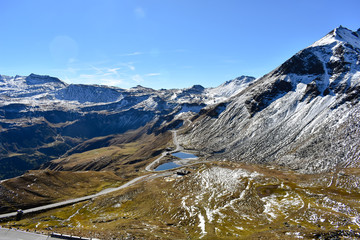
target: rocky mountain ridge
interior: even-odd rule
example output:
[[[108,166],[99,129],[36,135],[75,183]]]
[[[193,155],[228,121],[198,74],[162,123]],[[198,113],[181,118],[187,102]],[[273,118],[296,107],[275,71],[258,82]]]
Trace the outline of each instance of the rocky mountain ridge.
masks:
[[[360,151],[355,146],[360,144],[356,129],[357,124],[356,117],[359,108],[360,90],[360,43],[359,31],[355,32],[345,28],[339,27],[332,31],[319,41],[299,52],[273,71],[257,80],[253,84],[230,99],[216,106],[210,107],[194,120],[192,125],[180,139],[183,146],[214,154],[218,158],[236,161],[282,165],[308,173],[313,172],[328,171],[340,166],[345,162],[352,162],[353,166],[358,165],[358,158],[348,159],[342,157],[349,151],[345,146],[354,146],[353,151]],[[353,141],[340,140],[344,132],[351,132]],[[358,156],[358,152],[354,152],[352,156]],[[209,112],[217,112],[210,116]]]
[[[216,103],[230,96],[240,89],[252,82],[255,78],[249,77],[240,77],[216,88],[205,88],[199,85],[184,89],[167,89],[156,90],[139,86],[128,90],[114,87],[95,85],[73,84],[67,84],[57,78],[32,74],[26,77],[18,76],[12,77],[0,75],[0,158],[4,164],[0,164],[0,179],[18,175],[43,163],[60,156],[70,149],[87,140],[95,137],[120,134],[130,130],[135,130],[146,125],[152,125],[152,129],[158,128],[174,119],[179,115],[189,112],[196,113],[207,105]],[[180,126],[182,121],[180,120],[173,126]]]

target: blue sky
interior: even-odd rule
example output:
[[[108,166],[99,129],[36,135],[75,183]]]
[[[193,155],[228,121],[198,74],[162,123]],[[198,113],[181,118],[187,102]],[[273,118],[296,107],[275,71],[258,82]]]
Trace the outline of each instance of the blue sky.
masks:
[[[164,88],[181,88],[199,84],[208,87],[215,86],[241,75],[260,77],[272,70],[301,49],[308,46],[328,33],[332,29],[341,25],[352,30],[360,29],[360,1],[306,0],[255,0],[249,1],[233,0],[65,0],[0,0],[1,19],[0,24],[0,74],[13,76],[34,73],[55,76],[69,83],[104,84],[127,88],[140,85],[157,89]]]

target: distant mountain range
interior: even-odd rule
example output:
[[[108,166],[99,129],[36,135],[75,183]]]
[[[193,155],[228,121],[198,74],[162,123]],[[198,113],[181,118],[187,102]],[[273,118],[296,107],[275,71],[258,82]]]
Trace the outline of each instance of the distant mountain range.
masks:
[[[127,90],[113,87],[95,85],[67,84],[57,78],[32,74],[26,77],[22,76],[11,77],[0,75],[0,179],[12,177],[22,174],[27,170],[35,168],[48,161],[59,157],[75,146],[91,138],[113,134],[120,134],[130,130],[135,130],[148,124],[158,127],[165,122],[170,122],[180,114],[188,112],[197,113],[205,106],[217,103],[234,95],[251,84],[256,78],[244,76],[229,81],[215,88],[205,88],[199,85],[184,89],[156,90],[139,86]]]
[[[101,136],[120,134],[146,126],[148,132],[165,131],[182,126],[186,116],[191,117],[191,123],[179,138],[184,147],[206,153],[215,159],[279,165],[305,172],[327,171],[341,166],[358,166],[360,136],[358,130],[360,79],[360,31],[355,32],[340,26],[315,43],[299,52],[273,71],[258,79],[252,77],[244,76],[226,82],[215,88],[205,88],[199,85],[184,89],[156,90],[139,86],[129,89],[95,85],[67,84],[57,78],[32,74],[28,76],[0,76],[0,178],[14,177],[51,160],[61,156],[70,150],[90,139]],[[172,123],[168,128],[163,126]]]

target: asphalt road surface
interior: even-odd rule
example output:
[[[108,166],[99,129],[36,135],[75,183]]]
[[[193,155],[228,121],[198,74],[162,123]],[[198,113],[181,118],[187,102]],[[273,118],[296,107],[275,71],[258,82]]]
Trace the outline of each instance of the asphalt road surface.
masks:
[[[55,233],[51,234],[51,236],[49,235],[45,235],[37,233],[30,232],[26,232],[21,230],[13,229],[1,228],[0,226],[0,240],[51,240],[70,239],[77,240],[81,239],[86,240],[100,240],[96,238],[84,238],[76,236],[63,235]]]
[[[52,238],[46,235],[44,235],[17,230],[10,229],[0,228],[0,240],[51,240],[55,239],[60,240],[57,238]]]
[[[138,177],[116,188],[109,188],[95,194],[73,199],[68,200],[52,204],[42,206],[34,208],[23,210],[24,214],[36,212],[60,207],[76,203],[92,199],[93,198],[113,192],[130,186],[135,184],[146,178],[154,177],[152,176],[158,174],[149,174],[151,175],[146,175]],[[17,212],[10,212],[12,213],[2,214],[0,215],[0,219],[2,218],[15,217],[17,214]]]

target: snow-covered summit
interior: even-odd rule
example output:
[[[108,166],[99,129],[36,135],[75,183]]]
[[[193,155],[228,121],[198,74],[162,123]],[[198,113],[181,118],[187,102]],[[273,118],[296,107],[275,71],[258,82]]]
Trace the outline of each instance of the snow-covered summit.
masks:
[[[327,34],[326,36],[312,44],[311,47],[322,46],[331,44],[339,42],[347,43],[356,48],[360,49],[360,30],[359,28],[356,32],[341,26],[337,27],[339,28],[336,28]]]
[[[341,92],[343,93],[356,85],[360,84],[360,79],[359,75],[360,69],[360,31],[354,32],[346,28],[340,26],[329,33],[324,37],[308,47],[300,51],[276,69],[262,78],[267,82],[276,81],[283,81],[283,83],[291,83],[287,91],[293,91],[303,84],[308,85],[306,94],[316,95],[320,95],[324,96],[329,94],[332,95]]]
[[[32,73],[30,75],[25,78],[26,84],[31,85],[51,84],[55,84],[64,87],[68,85],[56,77],[52,77],[47,75],[39,75]]]
[[[252,82],[255,78],[251,76],[241,76],[234,79],[230,80],[229,80],[219,86],[220,87],[222,87],[232,85],[240,85]]]
[[[143,85],[138,85],[135,87],[133,87],[129,89],[129,91],[134,92],[143,93],[150,92],[154,92],[154,89],[142,86]]]
[[[42,76],[42,75],[31,74],[28,76],[20,76],[16,75],[15,77],[0,75],[0,95],[1,95],[0,99],[4,97],[13,99],[18,98],[43,98],[44,96],[54,92],[67,86],[67,84],[57,78],[48,76],[46,75]]]
[[[220,98],[223,100],[230,97],[235,95],[243,90],[254,82],[255,78],[250,76],[241,76],[231,80],[229,80],[215,88],[211,88],[207,89],[207,92],[211,97],[216,98]]]
[[[121,89],[112,88],[107,86],[92,85],[76,84],[71,84],[64,88],[56,91],[55,95],[56,99],[63,100],[72,101],[76,101],[80,103],[98,103],[117,102],[123,98]]]
[[[348,161],[353,163],[354,159],[344,159],[340,152],[332,153],[339,146],[334,146],[334,140],[331,131],[338,132],[340,137],[343,129],[352,129],[353,122],[347,125],[341,125],[355,108],[360,109],[360,44],[359,31],[355,32],[340,26],[312,45],[300,51],[271,72],[258,79],[251,85],[231,98],[227,100],[225,104],[211,106],[197,118],[193,129],[178,139],[184,146],[210,153],[221,153],[221,157],[238,161],[277,164],[301,170],[305,172],[329,170],[341,162]],[[353,142],[346,140],[341,140],[341,146],[354,146]],[[225,89],[228,84],[221,85]]]
[[[189,106],[186,111],[199,112],[199,110],[208,104],[213,104],[225,100],[236,92],[244,87],[254,78],[244,77],[240,77],[223,84],[216,88],[205,88],[200,85],[193,85],[192,87],[181,89],[163,89],[157,90],[139,85],[128,90],[115,87],[97,85],[75,84],[68,84],[55,77],[46,76],[34,74],[27,76],[18,76],[12,77],[0,75],[0,103],[7,105],[14,103],[19,103],[34,106],[41,106],[42,109],[50,110],[54,108],[75,109],[81,108],[85,106],[89,107],[97,105],[94,109],[103,110],[115,109],[119,111],[125,108],[130,108],[156,111],[170,110],[177,110],[176,106],[181,105],[179,112],[184,112],[184,106]]]

